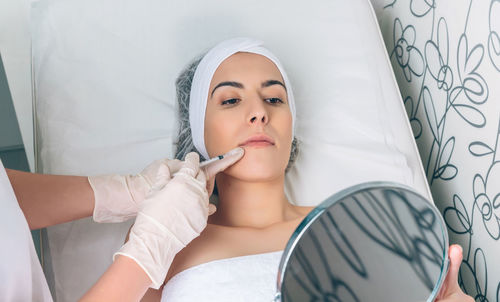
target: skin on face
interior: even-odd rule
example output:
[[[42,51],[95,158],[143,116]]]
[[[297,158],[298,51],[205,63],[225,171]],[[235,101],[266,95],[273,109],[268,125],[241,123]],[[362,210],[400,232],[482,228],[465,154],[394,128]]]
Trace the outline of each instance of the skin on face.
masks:
[[[286,90],[282,76],[275,64],[266,57],[256,54],[242,52],[234,54],[221,63],[214,74],[210,85],[205,118],[205,131],[204,136],[207,152],[211,158],[218,155],[223,154],[245,142],[254,135],[264,135],[270,138],[274,144],[263,142],[255,142],[249,145],[241,146],[246,150],[243,158],[222,173],[246,181],[263,181],[275,179],[283,176],[290,156],[292,136],[292,117],[288,103]]]

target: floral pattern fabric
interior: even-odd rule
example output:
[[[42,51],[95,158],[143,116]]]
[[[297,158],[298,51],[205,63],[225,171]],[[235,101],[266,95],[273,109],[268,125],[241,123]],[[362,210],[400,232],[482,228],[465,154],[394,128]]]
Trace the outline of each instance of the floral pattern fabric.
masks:
[[[387,49],[420,153],[435,203],[445,218],[451,243],[458,243],[464,248],[464,258],[460,271],[459,282],[464,291],[479,301],[500,301],[500,189],[500,0],[371,0],[375,8]]]

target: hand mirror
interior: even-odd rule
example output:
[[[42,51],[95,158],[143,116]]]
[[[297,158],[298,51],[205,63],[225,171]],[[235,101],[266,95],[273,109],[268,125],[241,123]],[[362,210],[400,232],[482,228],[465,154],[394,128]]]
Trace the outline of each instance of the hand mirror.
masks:
[[[275,300],[285,302],[298,301],[387,302],[396,301],[400,302],[433,301],[440,288],[448,270],[448,236],[444,221],[438,210],[432,203],[409,187],[389,182],[371,182],[354,186],[331,196],[310,212],[297,228],[287,244],[280,262]]]

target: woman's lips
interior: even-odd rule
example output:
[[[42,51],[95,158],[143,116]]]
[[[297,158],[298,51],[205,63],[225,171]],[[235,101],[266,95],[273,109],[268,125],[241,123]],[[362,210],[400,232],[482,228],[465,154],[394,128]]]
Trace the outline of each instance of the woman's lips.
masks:
[[[247,147],[263,147],[272,146],[273,144],[267,141],[251,141],[242,145],[242,146]]]
[[[255,147],[266,147],[274,145],[274,142],[272,138],[266,135],[262,134],[258,135],[255,135],[250,137],[245,141],[238,146]]]

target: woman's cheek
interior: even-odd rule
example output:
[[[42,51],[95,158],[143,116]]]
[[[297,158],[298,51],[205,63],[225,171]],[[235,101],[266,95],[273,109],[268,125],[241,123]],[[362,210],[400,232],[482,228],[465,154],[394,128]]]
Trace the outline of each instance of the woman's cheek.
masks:
[[[224,118],[216,114],[212,114],[209,119],[205,119],[205,142],[206,148],[210,158],[223,154],[229,151],[230,147],[228,140],[228,132],[231,130]]]
[[[283,161],[285,157],[288,161],[288,156],[283,156],[278,152],[266,155],[253,153],[256,152],[251,150],[246,151],[244,156],[236,163],[224,171],[225,174],[239,179],[251,181],[260,181],[272,179],[284,173],[287,161],[284,163]]]

